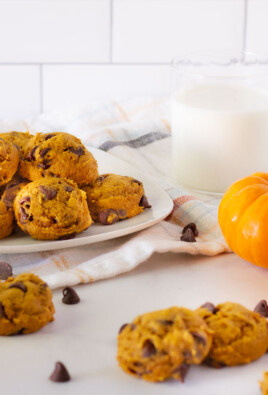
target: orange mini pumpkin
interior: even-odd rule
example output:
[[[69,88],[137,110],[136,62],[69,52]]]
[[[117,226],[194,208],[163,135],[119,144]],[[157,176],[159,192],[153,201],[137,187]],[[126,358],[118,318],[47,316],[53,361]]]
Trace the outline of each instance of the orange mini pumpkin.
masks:
[[[238,255],[248,261],[256,265],[268,268],[268,173],[255,173],[247,177],[239,180],[230,186],[224,195],[219,206],[218,217],[219,223],[224,237],[229,247]]]

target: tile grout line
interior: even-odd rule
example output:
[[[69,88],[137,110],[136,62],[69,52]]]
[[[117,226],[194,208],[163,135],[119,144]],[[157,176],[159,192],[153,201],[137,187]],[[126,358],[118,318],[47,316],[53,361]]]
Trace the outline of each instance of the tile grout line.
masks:
[[[110,64],[112,63],[113,57],[113,0],[110,0],[110,52],[109,56]]]
[[[77,65],[94,66],[98,65],[105,66],[116,66],[120,65],[125,66],[153,66],[170,65],[170,62],[111,62],[113,63],[105,62],[47,62],[49,63],[43,62],[44,63],[38,62],[1,62],[0,60],[0,66],[7,66],[5,65],[12,66],[73,66]]]
[[[244,18],[243,31],[243,35],[242,50],[245,51],[246,49],[247,30],[248,13],[248,0],[244,0]]]
[[[42,115],[43,111],[43,66],[44,65],[40,64],[40,87],[39,85],[40,89],[40,112]]]

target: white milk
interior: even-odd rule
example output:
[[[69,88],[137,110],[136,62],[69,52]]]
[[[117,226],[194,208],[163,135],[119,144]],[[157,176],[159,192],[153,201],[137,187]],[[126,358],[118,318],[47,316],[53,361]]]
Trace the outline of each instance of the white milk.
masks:
[[[211,84],[209,85],[198,85],[193,88],[181,91],[175,94],[172,99],[171,109],[172,121],[172,135],[173,165],[176,178],[185,186],[192,189],[219,193],[223,193],[232,182],[251,173],[258,171],[268,172],[268,95],[264,90],[238,85],[229,85]]]

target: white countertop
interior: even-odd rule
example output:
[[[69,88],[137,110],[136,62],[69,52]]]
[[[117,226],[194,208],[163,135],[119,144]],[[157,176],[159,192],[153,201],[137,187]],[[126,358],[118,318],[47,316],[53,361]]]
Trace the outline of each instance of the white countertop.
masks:
[[[48,395],[60,394],[71,395],[106,394],[123,395],[127,394],[156,395],[171,394],[190,395],[260,395],[258,381],[262,376],[262,372],[268,369],[268,354],[251,364],[232,368],[214,369],[203,366],[191,367],[184,384],[174,381],[155,384],[146,382],[126,374],[118,367],[116,359],[116,336],[121,325],[132,320],[135,316],[145,312],[177,305],[194,308],[208,301],[216,304],[228,300],[241,303],[252,310],[259,300],[268,298],[268,270],[258,268],[242,260],[233,254],[227,254],[214,257],[199,256],[195,257],[183,254],[156,254],[134,271],[112,279],[75,287],[81,298],[80,304],[69,306],[61,303],[62,291],[54,291],[54,301],[56,309],[55,321],[36,333],[24,336],[0,337],[1,356],[0,361],[1,395]],[[53,370],[55,361],[64,362],[73,380],[66,383],[53,383],[48,378]]]

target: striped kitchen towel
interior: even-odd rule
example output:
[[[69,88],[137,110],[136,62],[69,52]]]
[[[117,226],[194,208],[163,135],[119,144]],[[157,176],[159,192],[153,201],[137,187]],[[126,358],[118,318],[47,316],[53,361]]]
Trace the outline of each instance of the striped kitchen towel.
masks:
[[[162,98],[148,98],[115,102],[101,103],[95,102],[87,106],[74,108],[56,112],[52,114],[44,114],[35,119],[29,119],[17,122],[4,120],[0,121],[0,131],[4,132],[12,130],[29,131],[33,133],[38,131],[42,132],[65,131],[76,135],[87,145],[96,147],[124,160],[141,170],[153,179],[166,190],[173,200],[174,205],[173,210],[167,218],[159,223],[147,229],[134,234],[94,244],[73,248],[44,252],[0,256],[0,260],[9,262],[13,267],[15,275],[24,272],[32,272],[40,276],[53,288],[90,282],[114,276],[131,270],[147,259],[155,252],[181,252],[193,254],[215,255],[229,250],[222,236],[217,219],[217,200],[209,196],[194,196],[177,186],[172,176],[171,163],[171,136],[168,99]],[[181,229],[189,222],[196,222],[200,235],[195,243],[184,242],[180,240]]]

